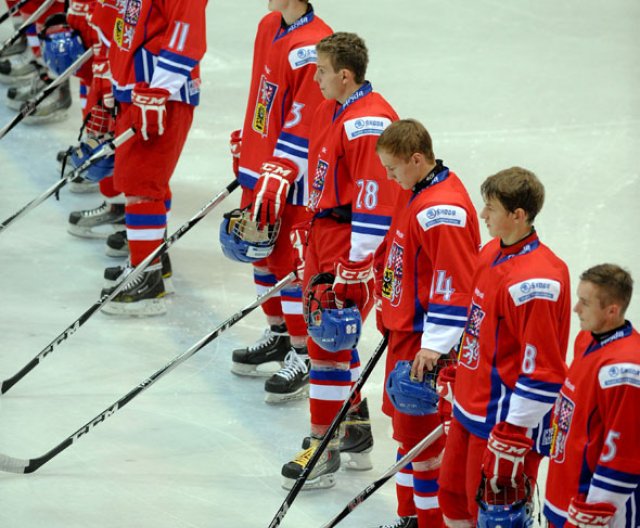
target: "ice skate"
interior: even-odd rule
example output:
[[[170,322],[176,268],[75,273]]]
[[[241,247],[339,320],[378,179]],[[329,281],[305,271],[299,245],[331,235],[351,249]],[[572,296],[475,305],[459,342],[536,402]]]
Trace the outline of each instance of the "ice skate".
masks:
[[[7,59],[10,57],[25,54],[27,51],[27,39],[25,34],[23,33],[14,43],[4,49],[0,55],[0,62]]]
[[[29,54],[15,54],[0,61],[0,82],[8,85],[23,84],[29,80],[33,75],[37,74],[40,65]]]
[[[139,276],[129,284],[108,303],[102,309],[103,312],[110,315],[133,316],[148,316],[161,315],[166,313],[166,304],[164,298],[166,294],[163,282],[161,266],[159,263],[149,267]],[[103,289],[101,295],[108,294],[108,289]]]
[[[340,466],[339,442],[337,438],[333,438],[330,442],[306,480],[302,488],[304,490],[328,488],[335,485],[335,473],[339,470]],[[294,459],[283,466],[281,473],[283,478],[282,485],[283,489],[291,489],[302,472],[317,449],[321,441],[320,438],[311,437],[310,447],[298,453]]]
[[[265,331],[262,337],[254,344],[246,348],[238,349],[234,350],[232,354],[232,361],[231,372],[238,375],[261,377],[270,377],[274,372],[275,368],[281,367],[291,347],[290,340],[287,331],[286,325],[283,323],[279,325],[273,325]]]
[[[114,257],[127,257],[129,253],[128,241],[127,237],[126,230],[121,230],[107,236],[105,252],[107,256]]]
[[[134,269],[128,261],[125,265],[121,266],[107,267],[104,272],[105,285],[103,289],[112,291],[120,281]],[[172,280],[172,266],[168,253],[165,253],[160,256],[162,276],[166,295],[175,293]]]
[[[62,172],[63,177],[66,176],[76,168],[73,162],[73,158],[80,159],[83,155],[80,144],[74,147],[70,147],[66,150],[60,151],[57,154],[56,158]],[[81,194],[87,193],[98,192],[99,190],[99,183],[87,180],[80,175],[78,175],[69,182],[68,187],[70,192]]]
[[[67,110],[71,107],[72,103],[69,81],[67,80],[62,83],[59,87],[39,104],[34,112],[23,119],[25,124],[35,125],[51,123],[62,121],[68,117]],[[23,106],[31,104],[31,101],[23,103]]]
[[[265,402],[270,403],[280,403],[307,398],[309,394],[309,379],[310,361],[308,357],[306,346],[299,350],[292,346],[284,360],[284,365],[281,369],[265,381]]]
[[[396,520],[390,524],[381,525],[376,528],[418,528],[418,521],[416,516],[407,516],[405,517],[401,517]]]
[[[24,84],[12,86],[7,89],[6,98],[6,103],[7,107],[18,112],[24,103],[34,98],[53,81],[52,80],[43,66],[37,65],[37,70],[31,78]],[[40,104],[45,104],[44,102]]]
[[[66,230],[71,234],[83,238],[106,238],[111,234],[124,225],[125,219],[125,208],[124,204],[110,203],[105,201],[99,206],[93,209],[84,210],[72,212],[69,217],[69,222]]]

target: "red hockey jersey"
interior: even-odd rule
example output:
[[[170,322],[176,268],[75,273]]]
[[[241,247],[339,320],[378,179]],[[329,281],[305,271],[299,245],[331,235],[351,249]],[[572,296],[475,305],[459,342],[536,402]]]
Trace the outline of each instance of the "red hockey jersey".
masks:
[[[148,82],[152,88],[163,88],[169,91],[171,100],[197,105],[199,101],[200,87],[199,62],[206,51],[206,35],[205,8],[208,0],[117,0],[118,14],[115,22],[109,56],[115,98],[122,102],[131,102],[131,92],[136,82]]]
[[[393,214],[392,224],[386,239],[385,265],[382,280],[382,314],[385,328],[397,331],[419,332],[423,334],[421,347],[447,354],[458,342],[467,320],[467,311],[471,296],[471,284],[480,244],[480,238],[476,211],[464,186],[456,175],[438,161],[436,169],[415,187],[408,202],[400,199]]]
[[[547,247],[541,243],[535,231],[519,243],[503,248],[499,239],[494,239],[482,249],[475,277],[467,325],[463,335],[456,378],[454,415],[470,433],[486,439],[495,424],[504,421],[524,427],[535,428],[550,410],[559,392],[566,373],[565,362],[571,314],[570,283],[567,265]],[[542,450],[542,438],[537,437],[535,449]]]
[[[382,241],[391,224],[391,217],[400,188],[386,177],[386,172],[377,155],[375,148],[378,137],[389,124],[398,119],[396,112],[382,96],[372,91],[371,84],[367,82],[341,105],[334,100],[325,100],[315,113],[312,124],[313,134],[309,148],[310,172],[310,193],[308,207],[320,215],[327,214],[332,208],[349,207],[352,215],[350,261],[360,261],[375,251]]]
[[[118,16],[118,0],[98,0],[94,5],[93,10],[90,16],[90,23],[97,35],[98,43],[100,44],[98,53],[106,54],[111,44],[111,40],[113,36],[115,23]]]
[[[290,159],[299,167],[299,175],[289,191],[288,202],[297,205],[306,205],[308,197],[307,177],[310,122],[317,107],[324,100],[319,88],[313,79],[317,60],[315,45],[324,37],[332,34],[332,29],[310,10],[290,26],[283,26],[282,15],[278,12],[269,13],[260,22],[255,40],[252,76],[242,135],[242,146],[238,176],[241,186],[253,189],[260,175],[261,164],[273,156]]]
[[[553,435],[551,457],[546,488],[545,515],[556,527],[562,527],[566,520],[570,500],[574,496],[585,495],[588,502],[610,502],[618,508],[611,527],[616,528],[635,528],[640,526],[640,426],[638,422],[638,412],[640,408],[640,334],[627,322],[622,328],[596,340],[590,332],[581,331],[576,338],[574,359],[555,405],[552,420]]]

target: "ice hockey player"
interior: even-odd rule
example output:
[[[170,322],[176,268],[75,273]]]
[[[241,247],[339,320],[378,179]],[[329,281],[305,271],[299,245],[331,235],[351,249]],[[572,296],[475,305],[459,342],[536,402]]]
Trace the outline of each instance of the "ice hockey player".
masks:
[[[579,318],[581,330],[575,340],[573,361],[554,407],[552,422],[552,436],[551,457],[547,480],[544,513],[552,527],[593,528],[635,528],[640,525],[640,429],[638,425],[638,410],[640,406],[640,335],[625,316],[632,294],[633,282],[629,272],[614,264],[601,264],[590,268],[581,274],[577,290],[577,301],[573,309]]]
[[[402,366],[411,361],[411,379],[421,382],[427,378],[433,378],[433,387],[439,366],[446,364],[452,350],[456,348],[465,325],[471,294],[471,284],[480,243],[477,213],[461,180],[435,156],[429,132],[416,120],[407,119],[393,122],[377,140],[377,151],[388,177],[406,191],[399,200],[394,211],[390,230],[375,256],[384,257],[376,267],[376,279],[381,300],[382,332],[388,332],[389,340],[386,365],[386,379],[402,371]],[[388,527],[403,528],[442,526],[442,518],[437,501],[439,462],[445,444],[442,438],[425,450],[397,475],[396,484],[399,519]],[[393,438],[398,442],[398,458],[402,457],[440,424],[435,407],[401,391],[404,383],[387,383],[388,389],[384,392],[383,412],[392,418]]]
[[[312,121],[309,147],[310,191],[308,206],[315,213],[308,229],[295,229],[294,238],[304,247],[304,290],[319,273],[331,273],[335,275],[333,287],[338,308],[352,304],[360,311],[363,321],[373,305],[373,253],[382,241],[391,223],[391,215],[399,190],[386,176],[375,150],[376,141],[383,131],[398,116],[390,105],[365,78],[368,61],[368,51],[363,40],[353,33],[338,32],[321,40],[317,46],[317,69],[315,78],[326,101],[319,106]],[[343,403],[359,373],[359,361],[356,348],[334,352],[324,349],[311,339],[307,341],[311,361],[310,380],[311,444],[282,468],[284,488],[291,487],[315,451]],[[340,466],[339,439],[333,438],[306,482],[306,488],[328,487],[334,485],[336,472]],[[368,429],[368,447],[372,446],[373,440]]]
[[[535,428],[550,411],[566,374],[565,358],[568,339],[571,306],[568,269],[565,263],[540,241],[533,223],[544,202],[544,188],[534,173],[519,167],[512,167],[487,178],[480,188],[485,205],[480,215],[493,238],[481,251],[475,275],[467,325],[463,334],[455,382],[453,413],[440,473],[438,498],[446,526],[458,528],[475,526],[478,509],[476,498],[483,475],[493,494],[484,500],[502,500],[504,490],[515,491],[510,496],[525,496],[525,488],[534,486],[542,449],[539,443],[533,451],[533,438],[539,438]]]
[[[119,104],[115,134],[119,135],[133,126],[137,132],[133,138],[119,147],[115,158],[114,187],[126,195],[125,218],[131,265],[136,266],[162,243],[167,225],[166,203],[171,197],[169,183],[190,129],[195,105],[199,102],[200,88],[199,63],[206,49],[206,0],[130,0],[117,3],[118,10],[109,55],[114,97]],[[102,309],[106,313],[117,315],[153,315],[165,313],[165,290],[159,258]]]
[[[231,142],[237,176],[243,189],[241,208],[251,207],[252,217],[260,227],[280,221],[279,235],[269,256],[254,263],[253,270],[255,284],[259,295],[295,269],[295,254],[289,239],[292,226],[310,219],[310,213],[306,210],[308,151],[310,124],[313,113],[324,98],[313,80],[316,61],[315,44],[333,31],[316,13],[308,0],[269,0],[269,12],[259,23],[255,40],[251,82],[242,131],[232,133]],[[274,404],[307,397],[309,382],[309,362],[306,344],[306,327],[302,312],[302,291],[299,283],[284,289],[262,305],[269,327],[258,342],[246,348],[234,350],[232,358],[232,373],[250,376],[269,376],[265,383],[265,400]],[[274,373],[273,362],[283,368]]]

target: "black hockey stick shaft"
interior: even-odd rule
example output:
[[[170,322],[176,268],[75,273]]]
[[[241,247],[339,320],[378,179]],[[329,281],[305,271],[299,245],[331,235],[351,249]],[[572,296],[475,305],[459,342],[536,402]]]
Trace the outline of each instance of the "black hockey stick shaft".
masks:
[[[85,171],[92,165],[101,159],[114,153],[117,147],[131,138],[135,133],[132,127],[117,137],[110,141],[105,142],[100,150],[94,154],[66,176],[60,179],[43,193],[29,202],[15,213],[3,221],[0,225],[0,234],[17,220],[25,215],[57,192],[69,182]]]
[[[385,334],[366,365],[362,371],[360,376],[353,386],[348,396],[323,437],[318,447],[299,476],[270,523],[268,528],[274,528],[278,527],[305,483],[323,453],[326,449],[334,434],[342,422],[357,396],[360,392],[386,348],[389,337]]]
[[[291,272],[274,286],[246,307],[235,313],[186,351],[176,357],[143,381],[48,452],[39,457],[27,460],[14,458],[0,454],[0,470],[15,473],[32,473],[70,446],[78,439],[86,434],[93,428],[107,419],[160,379],[198,352],[225,331],[239,321],[289,284],[296,278],[295,272]]]
[[[381,476],[370,484],[357,495],[333,518],[329,522],[322,526],[322,528],[333,528],[388,481],[392,477],[421,453],[425,449],[431,445],[442,436],[445,427],[441,424],[417,444]]]
[[[240,185],[235,178],[229,185],[208,203],[195,215],[159,246],[137,266],[109,293],[105,294],[43,349],[26,365],[13,376],[3,381],[0,387],[0,394],[4,394],[13,386],[38,365],[43,358],[50,354],[63,342],[76,332],[95,313],[114,297],[129,283],[139,276],[153,260],[165,253],[174,243],[194,226],[207,214],[234,190]]]
[[[7,20],[15,13],[25,5],[32,0],[20,0],[19,2],[10,8],[4,13],[0,16],[0,24],[4,23]]]
[[[15,32],[12,36],[5,41],[0,47],[0,56],[6,48],[12,45],[17,41],[30,25],[34,23],[48,10],[55,1],[56,0],[45,0],[36,11],[27,18]]]
[[[44,99],[48,97],[81,66],[93,56],[93,48],[89,48],[68,68],[50,84],[43,89],[35,98],[24,103],[19,112],[11,121],[0,130],[0,141],[16,126],[26,117],[33,113]]]

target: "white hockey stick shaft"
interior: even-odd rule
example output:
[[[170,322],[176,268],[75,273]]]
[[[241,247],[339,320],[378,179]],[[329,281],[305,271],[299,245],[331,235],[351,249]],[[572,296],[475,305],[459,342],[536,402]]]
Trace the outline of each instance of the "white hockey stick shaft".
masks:
[[[38,9],[23,22],[20,27],[18,27],[15,33],[0,46],[0,55],[8,47],[15,43],[31,24],[35,23],[51,6],[56,0],[45,0]]]
[[[0,16],[0,24],[4,23],[7,20],[31,0],[21,0],[16,4],[14,5],[10,8],[4,13]]]

